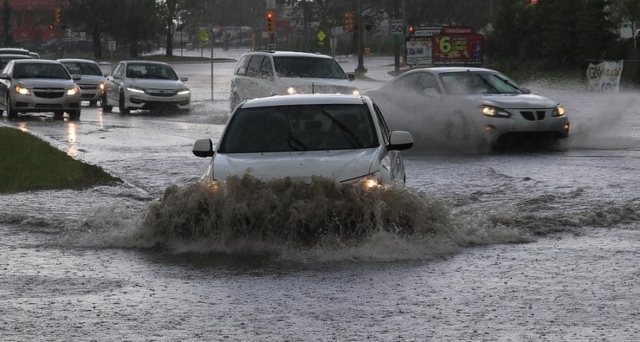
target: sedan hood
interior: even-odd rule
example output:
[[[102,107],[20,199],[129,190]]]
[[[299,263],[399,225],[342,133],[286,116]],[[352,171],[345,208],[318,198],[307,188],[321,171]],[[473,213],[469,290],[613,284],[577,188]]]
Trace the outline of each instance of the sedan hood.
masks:
[[[101,84],[105,82],[105,77],[96,75],[81,75],[80,74],[81,78],[79,81],[76,81],[77,84],[87,84],[94,85]]]
[[[172,89],[174,90],[187,88],[181,81],[177,80],[169,80],[147,79],[136,79],[134,80],[130,80],[128,84],[142,88],[149,89]]]
[[[365,176],[372,172],[371,166],[378,154],[378,148],[362,150],[327,151],[295,152],[257,153],[228,154],[230,155],[215,154],[212,163],[212,178],[219,180],[224,180],[231,175],[241,175],[248,171],[256,177],[265,179],[286,177],[301,178],[309,178],[313,176],[321,176],[335,179],[342,182]]]
[[[72,88],[75,84],[73,80],[69,79],[53,79],[45,78],[47,79],[29,78],[20,79],[15,83],[24,87],[33,88],[64,88],[68,89]]]
[[[532,94],[491,94],[487,95],[480,95],[468,96],[469,99],[502,108],[509,109],[525,109],[548,108],[554,108],[558,103],[545,97]]]
[[[285,88],[292,87],[296,88],[299,93],[342,93],[351,94],[355,87],[349,80],[345,79],[310,78],[281,78],[278,84]]]

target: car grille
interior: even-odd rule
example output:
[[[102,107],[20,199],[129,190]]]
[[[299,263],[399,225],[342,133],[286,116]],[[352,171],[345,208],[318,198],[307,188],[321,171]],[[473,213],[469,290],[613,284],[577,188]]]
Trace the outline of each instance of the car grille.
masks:
[[[64,89],[56,88],[34,88],[34,95],[37,97],[50,99],[63,97],[64,95]]]
[[[172,89],[146,89],[145,93],[152,96],[165,97],[169,97],[177,95],[177,91]]]
[[[35,103],[34,108],[39,109],[62,109],[64,105],[60,104],[36,104]]]
[[[529,121],[541,121],[545,119],[546,115],[546,111],[544,110],[536,110],[534,111],[520,111],[522,117]]]
[[[97,85],[81,84],[79,85],[80,89],[85,90],[94,90],[98,88],[98,86]]]

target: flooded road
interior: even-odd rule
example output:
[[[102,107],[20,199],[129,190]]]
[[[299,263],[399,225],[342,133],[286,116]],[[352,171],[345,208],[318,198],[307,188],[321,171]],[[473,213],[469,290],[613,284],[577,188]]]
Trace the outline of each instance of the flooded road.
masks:
[[[406,154],[407,187],[379,194],[382,211],[401,208],[428,233],[407,236],[388,231],[373,232],[363,241],[325,241],[309,246],[283,239],[194,240],[167,233],[216,221],[202,214],[201,203],[214,203],[229,212],[248,205],[241,196],[221,200],[197,184],[209,161],[190,154],[195,139],[218,136],[228,113],[228,81],[235,63],[216,63],[212,102],[208,64],[176,64],[177,73],[187,76],[194,95],[194,110],[189,115],[103,114],[99,108],[84,108],[79,122],[57,121],[37,115],[10,122],[3,116],[0,123],[24,129],[48,141],[74,157],[99,166],[125,180],[122,186],[96,188],[84,191],[48,191],[0,196],[0,329],[2,341],[532,341],[633,341],[640,336],[637,320],[640,294],[637,265],[640,260],[640,197],[636,194],[640,161],[640,101],[634,93],[598,94],[534,83],[527,86],[535,92],[562,101],[571,116],[572,136],[556,148],[548,151],[483,154],[412,150]],[[372,76],[384,81],[390,61],[368,60]],[[345,202],[354,215],[372,209],[358,197]],[[320,203],[312,202],[299,213],[310,220],[319,211]],[[220,228],[223,235],[236,235],[243,224],[237,223]],[[358,80],[360,88],[375,88],[379,82]],[[355,68],[354,60],[342,62],[346,71]],[[259,217],[260,200],[250,204]]]

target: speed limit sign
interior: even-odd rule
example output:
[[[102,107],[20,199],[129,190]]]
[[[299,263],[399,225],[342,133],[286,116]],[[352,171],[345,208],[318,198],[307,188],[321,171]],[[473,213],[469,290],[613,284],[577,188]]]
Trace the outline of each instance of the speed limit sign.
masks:
[[[391,34],[394,35],[402,35],[404,31],[404,29],[403,20],[392,20],[391,23]]]

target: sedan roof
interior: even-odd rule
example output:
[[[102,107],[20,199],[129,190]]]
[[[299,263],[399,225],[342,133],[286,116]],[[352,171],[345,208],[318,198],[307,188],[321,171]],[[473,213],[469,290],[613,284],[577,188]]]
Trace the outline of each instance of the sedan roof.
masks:
[[[281,95],[252,99],[247,101],[241,108],[271,107],[272,106],[297,105],[329,104],[363,104],[368,97],[360,95],[330,94],[298,94],[296,95]]]

